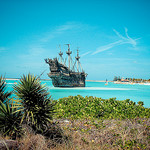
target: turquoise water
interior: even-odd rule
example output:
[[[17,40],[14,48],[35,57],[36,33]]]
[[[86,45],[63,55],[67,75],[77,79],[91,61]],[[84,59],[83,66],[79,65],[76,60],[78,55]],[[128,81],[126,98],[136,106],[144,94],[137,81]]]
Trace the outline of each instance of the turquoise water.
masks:
[[[48,80],[48,81],[45,80],[44,82],[42,79],[42,84],[46,84],[51,94],[53,99],[57,99],[65,97],[72,95],[73,96],[77,95],[88,96],[94,96],[104,98],[104,99],[109,98],[115,97],[118,99],[116,100],[121,100],[130,99],[135,102],[142,101],[144,102],[144,106],[146,107],[150,107],[150,85],[140,85],[136,84],[132,85],[120,84],[116,84],[109,82],[108,85],[105,85],[105,82],[86,82],[86,87],[84,88],[59,88],[53,87],[52,82]],[[9,80],[5,81],[9,84],[7,84],[7,89],[11,91],[12,89],[13,84],[16,82],[19,82],[16,80]]]

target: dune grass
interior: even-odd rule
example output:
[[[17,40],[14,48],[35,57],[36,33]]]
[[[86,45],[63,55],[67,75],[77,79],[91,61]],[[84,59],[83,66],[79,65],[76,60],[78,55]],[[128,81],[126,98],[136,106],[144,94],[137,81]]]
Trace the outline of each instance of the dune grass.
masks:
[[[104,120],[97,120],[93,121],[87,120],[65,120],[63,119],[55,120],[55,125],[56,123],[59,128],[61,128],[64,134],[60,142],[60,139],[56,137],[51,138],[53,139],[48,138],[45,136],[40,134],[36,134],[31,128],[25,128],[25,132],[24,136],[21,137],[23,138],[17,138],[18,144],[18,149],[21,150],[78,150],[116,150],[121,149],[123,150],[128,149],[133,150],[131,149],[149,150],[150,148],[150,119],[146,118],[148,119],[130,119],[120,120],[116,119]],[[6,137],[2,139],[10,139],[10,137]]]

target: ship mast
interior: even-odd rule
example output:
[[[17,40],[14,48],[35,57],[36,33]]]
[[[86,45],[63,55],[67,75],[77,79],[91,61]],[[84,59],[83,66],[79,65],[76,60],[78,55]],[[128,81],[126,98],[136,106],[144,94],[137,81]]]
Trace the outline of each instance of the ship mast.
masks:
[[[70,44],[65,44],[68,45],[68,51],[66,51],[66,53],[68,56],[68,68],[70,69],[71,56],[70,56],[72,52],[71,50],[70,52]]]
[[[80,59],[79,55],[79,51],[77,47],[77,57],[75,57],[76,59],[74,66],[74,68],[77,61],[77,72],[80,72],[80,69],[83,73],[84,72],[82,68],[81,64],[79,60]]]
[[[77,47],[77,57],[75,57],[77,61],[77,70],[79,73],[79,65],[80,61],[79,63],[80,56],[79,58],[79,51]]]
[[[60,50],[59,54],[61,62],[62,64],[62,61],[63,57],[62,59],[63,52],[61,52],[61,46],[59,45]]]

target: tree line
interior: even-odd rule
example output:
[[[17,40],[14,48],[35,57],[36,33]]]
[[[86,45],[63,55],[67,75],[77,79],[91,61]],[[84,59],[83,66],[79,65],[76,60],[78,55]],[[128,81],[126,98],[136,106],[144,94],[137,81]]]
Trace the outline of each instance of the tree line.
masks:
[[[147,82],[150,82],[150,79],[134,78],[125,78],[118,76],[119,77],[115,76],[114,77],[113,81],[122,81],[131,82],[138,83],[145,82],[143,83]]]

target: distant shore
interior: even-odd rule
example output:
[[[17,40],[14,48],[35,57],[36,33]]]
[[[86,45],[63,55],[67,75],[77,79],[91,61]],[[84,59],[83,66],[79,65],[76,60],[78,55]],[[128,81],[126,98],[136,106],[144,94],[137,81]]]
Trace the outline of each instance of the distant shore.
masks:
[[[112,81],[116,84],[128,84],[132,85],[136,84],[141,85],[150,85],[150,83],[144,82],[139,83],[131,82],[126,82],[116,81]]]
[[[128,84],[132,85],[136,84],[143,85],[150,85],[149,81],[148,83],[144,82],[139,83],[129,82],[113,81],[106,81],[109,82],[113,82],[115,84]],[[107,82],[104,80],[86,80],[86,82]],[[17,80],[21,80],[18,78],[6,78],[6,80],[15,80],[13,81]],[[47,81],[51,81],[51,79],[39,79],[42,80]]]
[[[107,82],[104,80],[87,80],[85,81],[92,82]],[[6,80],[20,80],[20,78],[6,78]],[[43,80],[48,80],[48,81],[52,79],[40,79]],[[114,82],[112,81],[107,81],[110,82]]]

